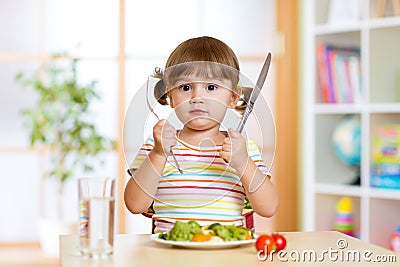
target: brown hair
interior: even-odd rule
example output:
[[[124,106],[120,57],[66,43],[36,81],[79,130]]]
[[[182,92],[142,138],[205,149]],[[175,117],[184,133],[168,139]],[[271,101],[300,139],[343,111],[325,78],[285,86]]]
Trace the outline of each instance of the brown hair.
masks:
[[[229,74],[224,73],[224,76],[229,77],[236,87],[238,82],[240,69],[237,57],[231,48],[223,42],[213,37],[204,36],[186,40],[176,47],[174,51],[170,55],[166,63],[165,68],[167,70],[180,64],[191,62],[210,62],[222,64],[229,67],[222,70],[225,72],[230,69]],[[156,70],[155,76],[161,79],[156,85],[154,94],[159,103],[166,105],[168,104],[166,90],[166,83],[168,79],[166,76],[171,77],[171,74],[165,76],[158,68],[158,71]],[[239,111],[243,110],[246,104],[241,100],[242,104],[236,108]],[[188,72],[187,68],[184,72]]]
[[[205,61],[214,62],[226,65],[240,71],[238,60],[231,48],[221,41],[212,37],[205,36],[201,37],[190,39],[182,43],[172,52],[167,61],[165,67],[166,68],[177,65],[178,64],[195,61]]]

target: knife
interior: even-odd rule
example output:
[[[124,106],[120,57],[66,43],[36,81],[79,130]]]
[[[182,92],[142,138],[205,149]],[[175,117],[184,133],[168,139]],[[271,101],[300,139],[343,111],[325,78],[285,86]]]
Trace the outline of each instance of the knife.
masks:
[[[243,116],[237,128],[237,131],[242,132],[244,128],[246,122],[249,116],[253,109],[255,102],[257,99],[262,88],[268,73],[271,61],[271,53],[268,53],[268,54],[263,66],[256,83],[256,87],[254,88],[252,92]]]

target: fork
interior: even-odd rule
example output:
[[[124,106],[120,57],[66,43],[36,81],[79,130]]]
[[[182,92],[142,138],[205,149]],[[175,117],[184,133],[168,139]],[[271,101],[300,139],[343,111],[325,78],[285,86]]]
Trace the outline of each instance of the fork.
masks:
[[[148,96],[150,78],[148,76],[146,87],[146,102],[149,109],[152,114],[159,120],[161,120],[161,119],[158,115],[154,110],[149,101]],[[172,156],[175,163],[176,167],[181,174],[183,174],[183,172],[172,149],[174,147],[170,147],[170,153]]]

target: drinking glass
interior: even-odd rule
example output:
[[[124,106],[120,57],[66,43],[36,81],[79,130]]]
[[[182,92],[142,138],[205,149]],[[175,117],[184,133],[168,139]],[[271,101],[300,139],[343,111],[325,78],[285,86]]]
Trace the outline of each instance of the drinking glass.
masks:
[[[106,177],[107,178],[97,177],[87,177],[78,179],[79,212],[79,240],[80,250],[82,254],[92,257],[105,256],[113,253],[114,226],[115,206],[115,179]]]

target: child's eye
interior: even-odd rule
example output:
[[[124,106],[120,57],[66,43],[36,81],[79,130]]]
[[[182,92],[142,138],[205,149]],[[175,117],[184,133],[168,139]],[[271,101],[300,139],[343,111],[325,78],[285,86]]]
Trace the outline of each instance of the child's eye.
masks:
[[[213,91],[217,89],[219,87],[217,85],[213,84],[208,84],[206,88],[208,91]]]
[[[183,91],[187,91],[191,90],[191,86],[188,84],[182,84],[184,85],[180,85],[179,88],[180,89]]]

